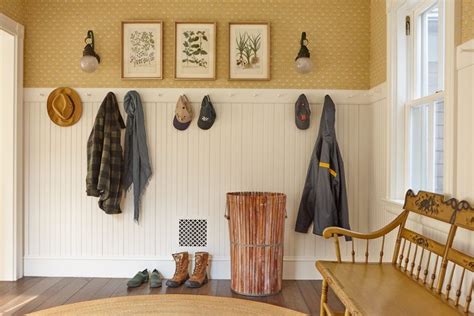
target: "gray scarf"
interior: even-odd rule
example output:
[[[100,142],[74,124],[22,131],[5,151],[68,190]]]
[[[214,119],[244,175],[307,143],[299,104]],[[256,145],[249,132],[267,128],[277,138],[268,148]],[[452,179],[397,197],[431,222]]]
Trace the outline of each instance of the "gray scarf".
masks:
[[[133,182],[134,200],[134,220],[138,222],[139,216],[140,198],[152,174],[148,153],[144,119],[144,114],[139,94],[135,91],[130,91],[125,95],[124,102],[124,109],[128,116],[127,121],[125,137],[123,185],[126,191]]]

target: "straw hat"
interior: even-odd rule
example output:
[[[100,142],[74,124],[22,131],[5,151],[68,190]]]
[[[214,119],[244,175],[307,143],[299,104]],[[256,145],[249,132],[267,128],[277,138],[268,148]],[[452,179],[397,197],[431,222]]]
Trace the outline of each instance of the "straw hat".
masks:
[[[80,97],[76,91],[70,88],[66,87],[61,87],[52,91],[48,97],[47,104],[47,108],[48,114],[51,120],[56,124],[63,127],[74,125],[80,119],[82,112],[82,103]]]

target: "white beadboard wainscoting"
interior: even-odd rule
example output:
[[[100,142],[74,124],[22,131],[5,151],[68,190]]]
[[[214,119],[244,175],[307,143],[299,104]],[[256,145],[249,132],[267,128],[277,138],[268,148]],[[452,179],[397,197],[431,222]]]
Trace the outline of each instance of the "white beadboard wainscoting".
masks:
[[[138,269],[157,268],[168,278],[174,271],[171,253],[187,250],[192,253],[199,250],[209,251],[212,257],[210,272],[212,278],[230,278],[228,223],[224,216],[227,191],[277,191],[287,193],[287,214],[285,233],[285,252],[284,279],[312,279],[320,277],[313,266],[316,259],[335,258],[333,243],[311,233],[303,234],[294,232],[295,219],[310,157],[317,134],[324,95],[329,93],[336,103],[337,117],[337,134],[345,164],[352,228],[364,231],[368,230],[370,167],[372,140],[372,101],[380,91],[267,90],[205,89],[138,89],[144,106],[149,152],[154,175],[143,196],[139,225],[133,222],[132,193],[127,194],[123,204],[123,215],[106,215],[97,207],[97,198],[87,197],[85,191],[86,165],[86,144],[99,106],[108,91],[116,93],[123,114],[123,96],[130,89],[77,89],[83,101],[82,119],[72,127],[59,127],[50,121],[46,109],[46,101],[51,88],[31,88],[25,90],[25,161],[25,253],[24,260],[25,276],[81,276],[124,277],[132,276]],[[209,131],[199,130],[195,119],[187,131],[177,131],[172,124],[176,99],[181,92],[187,94],[198,114],[202,97],[209,93],[217,112],[217,120]],[[204,219],[208,220],[207,247],[195,248],[182,248],[178,246],[178,219]],[[299,94],[304,92],[308,96],[312,110],[310,129],[303,131],[297,129],[294,122],[294,103]]]

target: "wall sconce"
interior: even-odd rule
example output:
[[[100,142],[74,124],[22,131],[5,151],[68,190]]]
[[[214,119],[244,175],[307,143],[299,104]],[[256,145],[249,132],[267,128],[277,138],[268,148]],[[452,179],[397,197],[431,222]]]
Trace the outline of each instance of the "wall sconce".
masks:
[[[89,30],[87,34],[87,36],[84,41],[85,41],[86,45],[83,51],[83,56],[81,59],[80,63],[81,69],[85,72],[91,73],[94,72],[97,68],[100,62],[100,56],[95,53],[94,48],[94,36],[93,31]]]
[[[306,32],[302,32],[300,44],[301,46],[298,54],[295,60],[295,67],[296,71],[303,74],[308,73],[312,70],[312,62],[310,58],[310,53],[307,47],[308,41],[306,37]]]

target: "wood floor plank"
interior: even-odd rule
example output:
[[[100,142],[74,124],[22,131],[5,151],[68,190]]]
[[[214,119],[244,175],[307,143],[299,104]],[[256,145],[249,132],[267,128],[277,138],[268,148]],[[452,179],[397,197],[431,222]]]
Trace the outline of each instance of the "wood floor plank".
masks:
[[[9,314],[14,313],[22,308],[29,303],[33,301],[46,291],[51,287],[56,285],[57,283],[61,281],[61,278],[37,278],[37,282],[30,287],[24,288],[21,293],[16,292],[15,296],[8,296],[7,298],[8,300],[0,306],[0,316],[2,313]]]
[[[66,304],[74,303],[84,301],[95,299],[95,297],[96,293],[106,285],[110,279],[106,278],[94,278],[66,301]]]
[[[0,293],[0,306],[8,302],[15,297],[20,294],[21,294],[27,289],[42,281],[44,279],[40,277],[30,277],[28,278],[24,278],[18,281],[14,284],[11,286],[6,287],[3,292]]]
[[[4,293],[13,287],[16,287],[29,280],[39,278],[37,277],[24,277],[16,281],[1,281],[0,284],[0,294],[2,294]]]
[[[180,286],[180,294],[196,295],[196,294],[198,290],[199,289],[194,288],[190,288],[186,287],[184,284]]]
[[[286,307],[285,299],[282,294],[281,292],[276,294],[268,296],[267,296],[265,301],[270,304],[284,307],[285,305]]]
[[[16,285],[15,284],[19,281],[1,281],[0,284],[0,293],[4,293],[2,292],[7,291],[12,287]]]
[[[320,295],[313,286],[310,280],[297,280],[296,283],[305,302],[308,308],[311,315],[319,315],[320,313]]]
[[[302,312],[309,315],[310,311],[301,293],[296,281],[292,280],[283,280],[282,290],[281,295],[283,296],[285,303],[285,307]],[[314,299],[318,301],[319,296]]]
[[[65,286],[69,284],[69,280],[65,278],[58,278],[59,280],[58,282],[53,284],[43,292],[37,296],[37,297],[30,301],[26,304],[24,304],[22,308],[15,312],[16,315],[23,315],[35,311],[42,304],[47,300],[62,290]]]
[[[124,284],[120,284],[111,295],[110,297],[127,296],[130,290],[131,292],[132,290],[133,289],[129,289],[126,284],[126,281],[122,283]]]
[[[233,294],[230,287],[230,280],[218,280],[218,282],[216,294],[218,296],[228,297],[232,297]]]
[[[202,287],[198,289],[196,294],[199,295],[208,295],[215,296],[217,292],[217,290],[218,280],[209,280],[207,284],[203,285]]]
[[[121,286],[125,286],[126,282],[126,279],[115,278],[113,279],[109,279],[109,281],[95,294],[94,299],[98,299],[107,298],[111,297],[114,292]]]
[[[140,287],[129,289],[128,288],[127,295],[130,296],[142,295],[146,295],[150,294],[150,290],[149,283],[144,283],[146,284],[142,284]]]
[[[180,294],[182,290],[180,287],[175,288],[167,287],[165,285],[164,290],[164,294]]]
[[[39,310],[46,309],[55,306],[62,305],[72,296],[76,293],[83,287],[88,284],[92,280],[89,278],[67,278],[69,281],[67,285],[63,287],[61,291],[52,296],[37,308]]]

